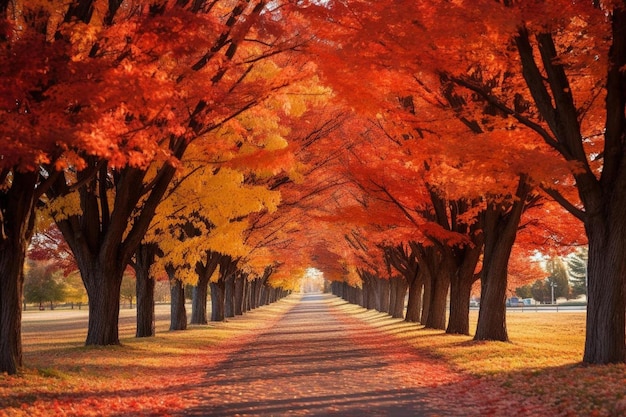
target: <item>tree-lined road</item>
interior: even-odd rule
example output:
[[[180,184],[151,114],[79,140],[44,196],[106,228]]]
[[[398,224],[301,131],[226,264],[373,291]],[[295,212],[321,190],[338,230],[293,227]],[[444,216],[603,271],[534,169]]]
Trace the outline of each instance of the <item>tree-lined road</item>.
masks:
[[[198,407],[186,411],[183,415],[200,416],[258,415],[263,416],[287,415],[396,416],[453,416],[504,415],[512,400],[496,387],[485,381],[455,372],[439,361],[420,353],[403,342],[380,331],[342,310],[343,301],[327,294],[308,294],[299,299],[294,295],[287,301],[295,304],[273,327],[262,333],[207,372]],[[537,411],[549,413],[538,405]]]

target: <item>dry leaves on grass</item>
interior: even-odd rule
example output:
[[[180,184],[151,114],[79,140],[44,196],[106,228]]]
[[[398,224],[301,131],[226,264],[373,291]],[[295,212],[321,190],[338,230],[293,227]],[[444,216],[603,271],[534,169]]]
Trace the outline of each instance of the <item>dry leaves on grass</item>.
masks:
[[[226,358],[243,344],[250,341],[259,330],[271,326],[291,305],[291,301],[286,300],[223,323],[194,327],[188,331],[158,333],[156,337],[146,339],[124,338],[121,346],[83,347],[79,341],[68,347],[54,348],[55,340],[25,346],[26,369],[18,376],[0,375],[0,416],[95,416],[110,415],[123,416],[152,415],[167,416],[199,404],[202,392],[208,388],[204,384],[207,370]],[[66,345],[66,338],[56,341],[61,345]]]
[[[397,340],[406,342],[434,360],[449,364],[452,369],[465,375],[462,381],[433,392],[430,399],[444,405],[448,398],[465,398],[466,408],[462,411],[463,415],[520,416],[540,415],[540,409],[551,409],[550,415],[565,417],[585,416],[618,417],[626,416],[626,365],[581,365],[584,344],[585,312],[547,313],[530,312],[509,314],[506,320],[511,343],[475,341],[470,336],[446,335],[440,330],[431,330],[358,307],[338,302],[338,307],[343,311],[369,324]],[[471,316],[471,330],[476,326],[476,315],[474,311]]]

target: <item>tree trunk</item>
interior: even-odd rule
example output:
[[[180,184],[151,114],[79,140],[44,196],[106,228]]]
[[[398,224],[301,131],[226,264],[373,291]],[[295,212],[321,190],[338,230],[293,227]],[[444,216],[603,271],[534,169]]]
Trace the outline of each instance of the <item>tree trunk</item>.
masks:
[[[85,345],[114,345],[119,344],[119,336],[118,332],[120,303],[120,290],[124,271],[119,267],[120,263],[108,261],[103,264],[98,261],[89,267],[83,264],[81,268],[81,275],[86,288],[89,301],[89,308],[88,331]]]
[[[376,277],[376,282],[378,289],[378,312],[389,313],[390,305],[390,284],[389,280],[384,278]]]
[[[598,218],[586,225],[589,242],[588,275],[588,298],[585,347],[583,361],[587,363],[602,364],[625,362],[625,349],[624,290],[626,271],[626,250],[624,238],[626,234],[626,216],[623,212],[624,206],[617,201],[612,203],[612,214],[604,218]]]
[[[213,275],[218,266],[222,256],[218,253],[213,251],[206,251],[206,262],[200,261],[196,263],[195,271],[198,275],[198,281],[193,290],[192,299],[192,311],[191,324],[207,324],[207,309],[208,289],[209,281]]]
[[[626,278],[626,188],[626,120],[625,116],[626,98],[626,39],[623,32],[626,25],[626,12],[623,1],[613,9],[611,17],[612,44],[609,50],[609,68],[606,81],[606,118],[604,164],[600,181],[601,192],[596,192],[590,187],[579,186],[579,193],[585,205],[587,216],[585,224],[589,245],[588,274],[588,299],[585,348],[583,361],[587,363],[606,364],[626,361],[625,342],[625,314]]]
[[[447,255],[451,257],[451,262],[455,263],[456,270],[451,277],[450,300],[450,310],[448,326],[445,332],[451,334],[462,334],[469,335],[469,309],[472,286],[478,277],[475,273],[476,268],[480,259],[484,242],[484,233],[473,232],[472,237],[473,245],[467,245],[462,248],[451,248]]]
[[[361,306],[363,306],[364,300],[363,292],[362,288],[358,287],[355,287],[355,304]]]
[[[508,341],[508,336],[506,324],[506,296],[507,270],[508,258],[502,259],[484,260],[481,281],[481,299],[477,329],[473,340],[485,340]]]
[[[390,277],[389,280],[389,290],[390,288],[389,297],[389,306],[388,313],[393,316],[393,312],[395,308],[397,295],[397,288],[396,288],[398,284],[395,277]]]
[[[153,243],[146,244],[142,243],[136,252],[135,256],[136,260],[134,266],[136,274],[137,317],[136,318],[137,325],[136,332],[136,337],[151,337],[155,335],[154,291],[155,281],[149,274],[150,268],[154,262],[158,250],[158,246]]]
[[[244,285],[243,291],[244,293],[242,307],[242,312],[245,313],[249,311],[250,311],[251,307],[250,308],[251,292],[251,284],[250,280],[246,277],[247,278],[243,280],[243,287]]]
[[[259,278],[256,278],[249,282],[250,302],[250,310],[255,310],[258,306],[258,301],[259,293],[258,295],[259,287],[258,289]]]
[[[225,290],[223,281],[221,279],[216,282],[210,282],[211,294],[211,308],[212,312],[211,317],[211,321],[224,321],[225,317],[224,309],[225,301]]]
[[[449,268],[441,268],[433,279],[430,295],[430,300],[428,318],[424,324],[426,328],[446,330],[446,318],[447,302],[450,280],[450,272]]]
[[[365,278],[362,278],[361,286],[362,293],[362,297],[360,306],[364,308],[368,309],[370,297],[369,294],[370,292],[369,285],[366,281]]]
[[[422,299],[424,283],[423,277],[421,276],[418,267],[408,283],[409,284],[408,293],[407,309],[405,317],[405,321],[409,322],[420,323],[420,316],[422,305]]]
[[[203,278],[199,277],[197,285],[193,287],[192,300],[192,311],[190,324],[202,325],[208,323],[207,316],[208,284],[209,277]]]
[[[247,279],[245,275],[241,273],[237,273],[234,279],[234,294],[233,298],[234,302],[234,315],[242,315],[244,310],[243,311],[243,307],[245,292],[245,286],[244,281]]]
[[[365,289],[364,300],[365,304],[365,308],[370,309],[376,309],[378,302],[378,286],[375,277],[369,273],[362,273],[363,288]]]
[[[0,371],[10,374],[16,374],[18,369],[22,364],[21,321],[21,306],[23,283],[23,266],[26,250],[26,246],[19,247],[12,250],[7,242],[3,242],[0,254],[0,343]]]
[[[170,282],[171,304],[171,318],[170,331],[183,330],[187,330],[187,317],[185,303],[184,285],[180,280],[176,279]]]
[[[473,280],[468,281],[461,278],[457,274],[452,279],[450,287],[450,313],[446,333],[451,334],[460,334],[469,335],[469,312],[471,291]]]
[[[225,308],[224,313],[227,318],[235,316],[234,308],[235,286],[235,274],[231,273],[224,276],[225,290]]]
[[[433,279],[430,273],[424,265],[419,268],[419,274],[423,283],[422,298],[422,308],[419,322],[424,325],[428,320],[430,310],[431,298],[432,300]]]
[[[405,299],[407,294],[408,284],[404,278],[400,277],[392,278],[392,291],[394,295],[393,298],[394,302],[391,309],[390,313],[393,318],[403,318],[404,316]]]
[[[32,236],[35,218],[34,213],[35,187],[38,176],[38,172],[24,173],[14,172],[11,187],[5,191],[0,188],[0,339],[0,373],[16,374],[22,363],[21,319],[22,315],[21,307],[24,281],[23,268],[26,255],[26,250]]]
[[[150,337],[155,335],[155,320],[154,305],[155,307],[154,296],[155,280],[144,274],[136,274],[136,281],[137,303],[137,315],[136,320],[137,324],[136,333],[136,337]]]
[[[519,181],[518,188],[516,192],[516,199],[508,209],[497,203],[489,204],[484,213],[484,236],[485,242],[481,280],[481,299],[477,329],[473,340],[485,340],[508,341],[508,335],[506,325],[506,297],[508,264],[520,221],[530,190],[526,175],[521,175]]]

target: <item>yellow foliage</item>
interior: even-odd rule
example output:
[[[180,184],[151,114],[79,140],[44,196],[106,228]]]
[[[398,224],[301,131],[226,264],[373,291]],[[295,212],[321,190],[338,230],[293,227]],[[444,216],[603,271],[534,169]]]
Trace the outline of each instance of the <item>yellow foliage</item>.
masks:
[[[77,192],[73,192],[58,198],[48,203],[47,207],[47,211],[52,218],[57,221],[65,219],[71,216],[82,214],[82,210],[80,206],[80,199]]]
[[[207,251],[212,251],[238,258],[247,256],[252,249],[244,243],[244,234],[249,226],[247,216],[253,213],[262,211],[275,212],[280,202],[279,192],[269,190],[264,186],[251,186],[244,183],[244,175],[236,170],[226,168],[216,169],[208,165],[199,165],[196,159],[202,157],[196,152],[189,152],[189,160],[183,161],[185,169],[177,182],[173,184],[171,193],[160,205],[146,240],[157,242],[165,255],[159,262],[159,268],[168,263],[174,265],[177,271],[177,277],[185,282],[196,283],[195,264],[199,261],[205,259]],[[181,233],[183,229],[193,232],[191,236]]]
[[[218,264],[214,271],[209,280],[209,282],[215,283],[218,282],[220,275],[220,268],[219,264]]]

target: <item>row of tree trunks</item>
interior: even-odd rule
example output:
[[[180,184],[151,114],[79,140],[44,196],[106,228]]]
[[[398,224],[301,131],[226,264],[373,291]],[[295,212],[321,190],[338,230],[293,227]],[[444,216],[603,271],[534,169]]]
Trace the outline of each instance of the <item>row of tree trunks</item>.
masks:
[[[285,289],[271,287],[268,282],[271,271],[269,268],[262,277],[250,280],[247,274],[237,269],[237,261],[229,257],[223,257],[220,261],[220,273],[217,282],[211,282],[211,300],[212,312],[211,321],[222,321],[226,318],[244,314],[247,311],[275,302],[289,294]]]
[[[408,288],[407,282],[402,277],[395,277],[388,279],[379,278],[372,274],[367,273],[362,275],[367,281],[364,280],[361,288],[351,285],[346,282],[333,281],[330,285],[330,292],[335,295],[353,304],[356,304],[368,309],[371,309],[389,314],[396,318],[403,318],[405,301]]]
[[[205,261],[196,263],[197,283],[192,289],[192,311],[190,324],[207,324],[207,302],[210,287],[211,303],[211,321],[222,321],[235,315],[241,315],[250,310],[277,301],[290,293],[280,288],[274,288],[268,285],[269,270],[263,277],[248,281],[248,275],[236,269],[236,262],[215,252],[209,252]],[[149,270],[158,252],[158,246],[150,244],[142,244],[133,265],[137,274],[137,296],[138,302],[137,325],[137,337],[149,337],[155,335],[154,298],[154,279],[149,276]],[[171,312],[170,330],[186,330],[188,325],[185,303],[185,284],[177,278],[175,269],[171,265],[165,268],[170,280]],[[217,280],[209,281],[220,264],[220,273]]]

